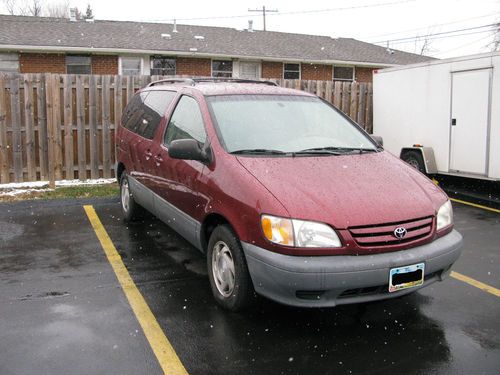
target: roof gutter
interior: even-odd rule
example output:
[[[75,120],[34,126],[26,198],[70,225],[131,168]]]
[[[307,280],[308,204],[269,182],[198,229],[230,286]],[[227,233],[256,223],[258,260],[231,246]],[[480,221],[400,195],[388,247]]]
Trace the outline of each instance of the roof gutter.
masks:
[[[397,64],[380,63],[330,59],[324,60],[301,59],[281,57],[255,56],[239,55],[232,55],[212,53],[202,53],[190,51],[178,51],[158,50],[136,49],[104,48],[74,47],[64,46],[41,46],[19,45],[0,45],[0,51],[7,51],[32,52],[45,53],[50,52],[54,53],[61,52],[98,54],[124,54],[141,55],[145,54],[152,55],[156,54],[187,57],[210,58],[232,59],[261,60],[276,62],[321,64],[336,65],[334,64],[345,65],[351,65],[374,68],[393,67],[400,65]]]

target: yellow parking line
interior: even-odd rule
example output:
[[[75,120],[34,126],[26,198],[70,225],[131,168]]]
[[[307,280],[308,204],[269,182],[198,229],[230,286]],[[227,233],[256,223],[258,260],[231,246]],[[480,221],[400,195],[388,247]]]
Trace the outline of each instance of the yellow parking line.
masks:
[[[477,204],[461,200],[453,198],[450,198],[450,200],[455,202],[467,205],[474,207],[479,208],[490,211],[498,213],[500,213],[500,210],[498,209],[493,208]]]
[[[493,287],[476,280],[464,275],[454,271],[452,271],[450,275],[452,277],[458,280],[462,281],[466,283],[498,297],[500,297],[500,289]]]
[[[92,205],[85,205],[84,209],[93,228],[123,290],[136,317],[140,324],[149,343],[162,369],[165,374],[187,374],[187,372],[150,309],[146,302],[133,281],[113,243],[110,238],[101,222]]]

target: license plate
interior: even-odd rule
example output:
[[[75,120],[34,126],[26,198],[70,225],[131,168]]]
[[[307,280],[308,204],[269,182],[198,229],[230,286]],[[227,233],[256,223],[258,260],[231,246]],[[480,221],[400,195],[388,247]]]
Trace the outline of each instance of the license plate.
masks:
[[[422,285],[424,280],[424,263],[420,263],[418,264],[401,267],[394,268],[390,269],[389,282],[389,292],[394,292],[405,289],[417,286]]]

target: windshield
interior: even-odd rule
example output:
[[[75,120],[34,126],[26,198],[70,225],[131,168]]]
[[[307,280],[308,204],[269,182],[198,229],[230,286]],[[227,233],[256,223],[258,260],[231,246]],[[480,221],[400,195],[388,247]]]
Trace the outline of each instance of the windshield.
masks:
[[[264,153],[268,151],[273,154],[305,152],[315,153],[320,152],[338,153],[340,149],[346,151],[359,150],[376,151],[376,146],[358,129],[348,120],[334,109],[316,97],[281,95],[229,95],[225,96],[213,96],[208,99],[221,142],[228,153],[242,153],[249,151]]]

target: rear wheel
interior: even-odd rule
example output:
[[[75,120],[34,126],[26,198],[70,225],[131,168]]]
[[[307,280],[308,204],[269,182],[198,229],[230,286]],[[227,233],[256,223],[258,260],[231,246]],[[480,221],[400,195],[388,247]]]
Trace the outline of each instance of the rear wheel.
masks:
[[[250,305],[254,297],[254,291],[244,254],[239,240],[232,230],[228,225],[220,225],[213,230],[209,241],[207,255],[207,262],[209,279],[213,295],[218,303],[226,309],[233,311],[238,311]]]
[[[422,156],[420,152],[414,151],[409,151],[402,155],[402,160],[409,164],[411,166],[423,173],[425,174],[426,173],[424,161]]]
[[[132,221],[139,216],[140,207],[135,201],[133,196],[130,191],[130,188],[127,174],[123,171],[120,181],[120,199],[122,210],[123,216],[126,221]]]

